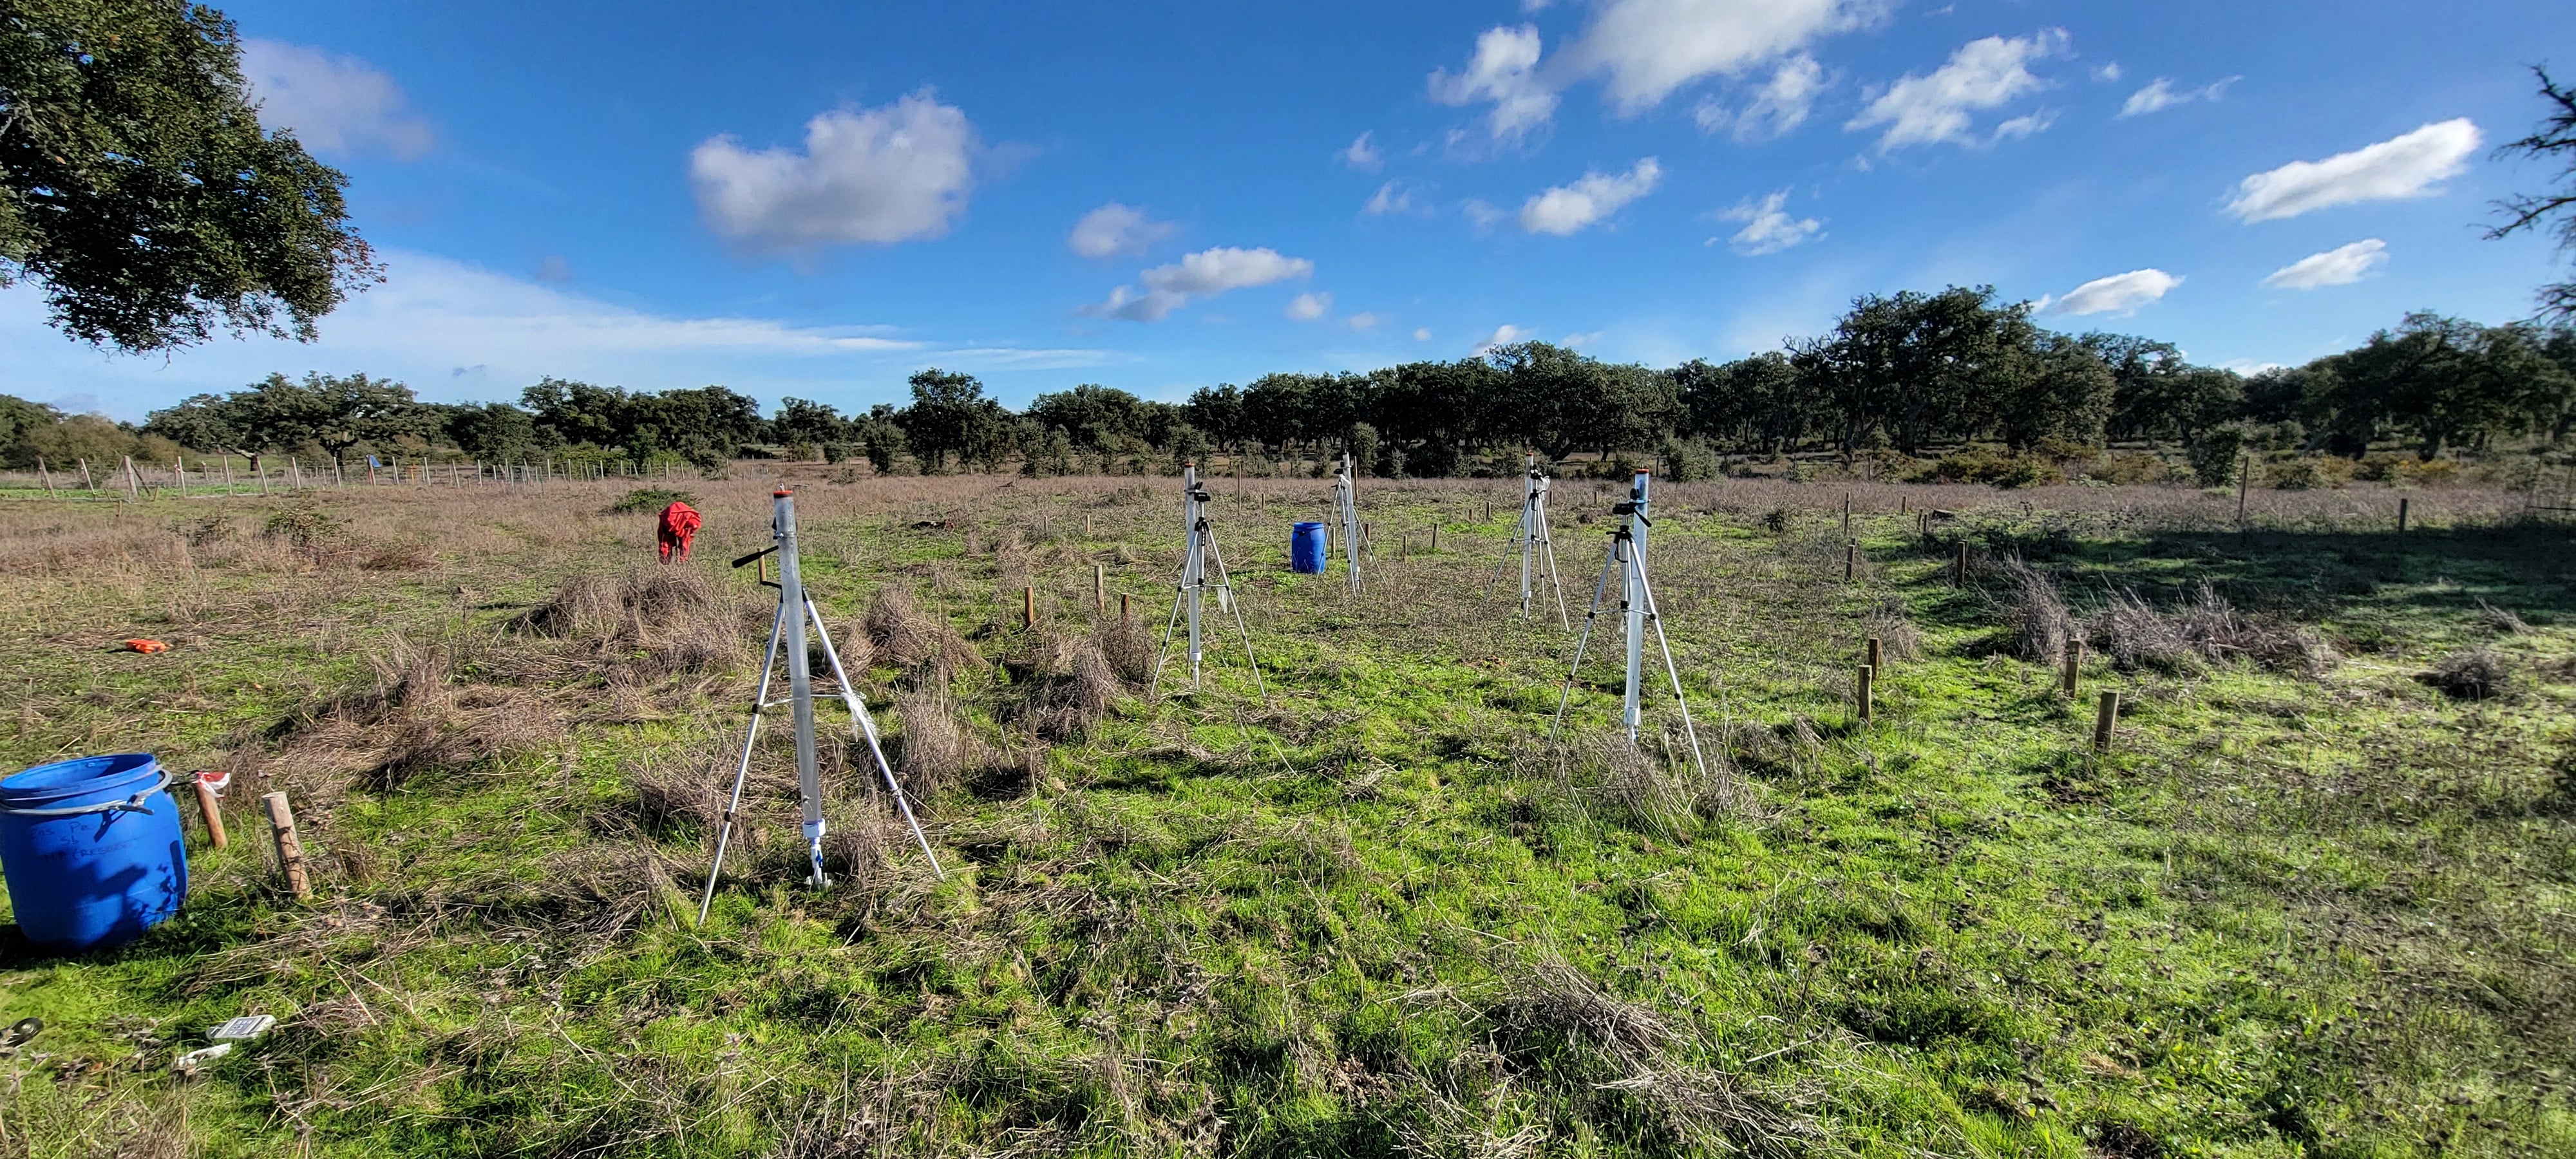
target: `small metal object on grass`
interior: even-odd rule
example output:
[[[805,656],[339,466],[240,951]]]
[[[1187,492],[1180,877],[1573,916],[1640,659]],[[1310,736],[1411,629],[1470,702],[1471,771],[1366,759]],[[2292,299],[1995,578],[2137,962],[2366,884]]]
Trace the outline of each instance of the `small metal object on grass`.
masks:
[[[215,1042],[243,1041],[256,1039],[270,1029],[276,1021],[273,1016],[265,1014],[236,1016],[208,1032],[208,1038]]]

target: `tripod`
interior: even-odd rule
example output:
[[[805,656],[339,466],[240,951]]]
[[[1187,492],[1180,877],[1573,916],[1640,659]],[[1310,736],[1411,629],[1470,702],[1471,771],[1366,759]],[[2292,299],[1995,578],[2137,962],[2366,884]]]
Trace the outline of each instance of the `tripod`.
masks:
[[[1174,630],[1185,618],[1187,627],[1187,650],[1193,691],[1200,686],[1203,655],[1202,609],[1207,589],[1215,588],[1221,606],[1232,614],[1240,632],[1257,689],[1266,699],[1266,693],[1251,646],[1248,631],[1233,598],[1229,576],[1204,509],[1211,498],[1201,485],[1194,464],[1184,464],[1184,523],[1187,530],[1187,543],[1175,603],[1158,656],[1149,692],[1159,688],[1159,677],[1170,650]],[[1209,582],[1210,564],[1214,566],[1215,582]]]
[[[777,554],[779,562],[779,580],[760,579],[762,585],[779,589],[779,605],[765,653],[762,673],[698,917],[702,925],[711,903],[738,811],[763,714],[782,703],[790,705],[803,820],[810,867],[809,884],[819,888],[830,884],[823,870],[822,841],[825,829],[814,723],[814,707],[808,643],[808,624],[819,638],[841,698],[935,874],[945,877],[883,752],[871,715],[857,694],[817,610],[801,582],[792,493],[784,489],[774,492],[773,545],[732,561],[735,569]],[[768,694],[782,648],[787,653],[788,693],[784,701],[770,701]]]
[[[1707,769],[1647,575],[1646,552],[1649,517],[1649,471],[1639,468],[1633,477],[1629,501],[1614,506],[1614,513],[1626,519],[1611,532],[1611,544],[1560,700],[1549,738],[1554,741],[1560,729],[1593,626],[1615,572],[1620,580],[1618,611],[1623,625],[1625,668],[1622,720],[1628,740],[1635,746],[1640,732],[1644,629],[1651,622],[1682,715],[1694,759],[1703,778]]]
[[[1531,600],[1534,572],[1539,569],[1538,556],[1543,551],[1545,576],[1554,591],[1562,627],[1570,627],[1550,531],[1547,508],[1550,480],[1538,466],[1534,453],[1528,455],[1521,520],[1513,543],[1508,546],[1487,589],[1489,596],[1493,583],[1500,581],[1511,560],[1513,551],[1517,549],[1521,557],[1520,612],[1527,619]]]
[[[1348,565],[1348,580],[1351,591],[1358,593],[1362,586],[1360,563],[1361,535],[1355,499],[1354,468],[1351,456],[1346,452],[1342,457],[1340,472],[1336,478],[1335,491],[1337,514],[1344,531],[1343,546]]]

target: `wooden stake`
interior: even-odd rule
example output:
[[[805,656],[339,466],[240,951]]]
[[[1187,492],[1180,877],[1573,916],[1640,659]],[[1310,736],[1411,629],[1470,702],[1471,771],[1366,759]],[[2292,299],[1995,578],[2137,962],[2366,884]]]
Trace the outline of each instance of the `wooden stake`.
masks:
[[[1844,577],[1846,583],[1851,582],[1855,577],[1857,549],[1856,541],[1847,541]]]
[[[123,460],[123,466],[129,488],[130,497],[139,500],[139,478],[136,474],[130,456],[125,456]]]
[[[262,799],[271,827],[280,865],[289,886],[299,900],[310,900],[311,888],[294,820],[286,794],[281,791],[264,794]]]
[[[221,849],[227,846],[228,840],[220,813],[219,799],[210,785],[192,775],[192,782],[204,825],[214,848]]]
[[[1095,561],[1094,572],[1095,610],[1097,614],[1105,614],[1105,566]]]
[[[1436,554],[1439,550],[1439,528],[1435,523],[1430,530],[1428,554]]]
[[[2250,450],[2241,455],[2237,517],[2237,521],[2242,531],[2245,522],[2247,491],[2250,482],[2251,468]]]
[[[1883,667],[1881,637],[1871,636],[1866,639],[1865,653],[1867,666],[1875,672]]]
[[[1121,605],[1121,623],[1125,624],[1131,621],[1130,597],[1128,593],[1122,592],[1120,597]]]
[[[2100,693],[2094,730],[2093,745],[2096,752],[2106,753],[2110,751],[2121,694],[2115,690],[2105,690]]]
[[[1964,541],[1959,544],[1954,570],[1954,586],[1965,587],[1967,578],[1970,552],[1969,545]]]
[[[1023,588],[1023,629],[1034,627],[1034,590],[1033,586]]]
[[[2408,497],[2401,497],[2397,517],[2397,532],[2402,536],[2408,528],[2410,500]]]
[[[2079,668],[2085,649],[2083,641],[2076,639],[2068,639],[2063,648],[2061,680],[2061,692],[2071,700],[2076,694],[2078,683]]]
[[[85,458],[77,459],[82,477],[84,490],[95,492],[96,488]]]
[[[1874,668],[1864,664],[1857,669],[1856,700],[1856,708],[1858,720],[1865,725],[1872,720]]]
[[[40,479],[49,498],[56,498],[55,490],[44,462],[40,456],[38,464]]]
[[[222,458],[225,483],[225,492],[228,496],[232,490],[234,481],[228,452]]]

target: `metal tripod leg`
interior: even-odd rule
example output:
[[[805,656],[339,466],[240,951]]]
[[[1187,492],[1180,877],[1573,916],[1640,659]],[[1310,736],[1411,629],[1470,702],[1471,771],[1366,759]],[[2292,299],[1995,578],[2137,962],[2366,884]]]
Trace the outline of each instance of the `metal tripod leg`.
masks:
[[[1698,771],[1703,778],[1708,777],[1708,770],[1689,710],[1666,634],[1661,623],[1660,613],[1643,568],[1639,567],[1636,578],[1645,603],[1647,618],[1654,624],[1659,645],[1666,663],[1668,673],[1685,726]]]
[[[1249,638],[1248,628],[1241,614],[1239,602],[1231,597],[1230,579],[1220,552],[1212,534],[1208,538],[1207,547],[1216,564],[1220,585],[1227,595],[1225,602],[1237,622],[1238,630],[1246,648],[1247,662],[1251,669],[1256,685],[1257,692],[1266,700],[1267,694]]]
[[[871,715],[858,695],[838,655],[829,632],[809,597],[806,602],[809,617],[816,627],[845,705],[868,747],[917,842],[934,869],[935,876],[944,881],[944,871],[909,805],[907,796],[897,781],[885,756]]]
[[[1615,543],[1610,554],[1606,559],[1591,605],[1587,611],[1586,624],[1578,638],[1578,647],[1568,676],[1561,690],[1560,703],[1552,722],[1549,736],[1551,741],[1556,739],[1569,701],[1572,688],[1588,643],[1588,638],[1598,613],[1612,571],[1618,561]]]
[[[1179,624],[1187,594],[1189,568],[1185,561],[1181,581],[1176,587],[1176,597],[1157,656],[1153,677],[1149,684],[1149,697],[1158,691],[1160,674],[1168,657],[1172,638]],[[1193,550],[1195,547],[1195,533],[1193,533]]]
[[[728,805],[723,815],[719,838],[696,923],[701,926],[709,911],[729,842],[730,832],[737,814],[762,714],[770,704],[766,700],[766,692],[774,671],[787,610],[783,599],[773,623],[773,628],[765,654],[762,676],[757,692]]]

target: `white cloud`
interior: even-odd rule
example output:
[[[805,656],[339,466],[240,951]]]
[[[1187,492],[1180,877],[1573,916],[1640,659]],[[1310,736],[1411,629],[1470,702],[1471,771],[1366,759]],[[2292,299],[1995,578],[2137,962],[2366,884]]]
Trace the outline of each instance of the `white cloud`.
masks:
[[[1173,223],[1152,221],[1144,211],[1114,201],[1085,214],[1068,235],[1067,244],[1072,251],[1084,257],[1102,258],[1142,252],[1177,229]]]
[[[1115,288],[1105,301],[1081,308],[1087,315],[1149,322],[1158,321],[1188,302],[1234,290],[1312,275],[1313,263],[1307,259],[1286,257],[1267,247],[1251,249],[1218,247],[1186,255],[1178,262],[1143,270],[1139,277],[1148,289],[1141,294],[1124,285]]]
[[[1427,328],[1417,328],[1412,335],[1417,342],[1428,341],[1432,336],[1431,331]]]
[[[1289,303],[1284,312],[1286,317],[1300,322],[1313,321],[1322,318],[1331,309],[1332,295],[1328,292],[1309,292],[1300,294]]]
[[[1874,0],[1606,0],[1577,42],[1564,51],[1561,66],[1564,75],[1606,75],[1605,95],[1620,112],[1632,114],[1654,106],[1680,88],[1713,75],[1738,75],[1802,49],[1826,35],[1858,27],[1875,18],[1883,7]]]
[[[1473,354],[1480,356],[1498,347],[1527,340],[1532,332],[1527,329],[1509,324],[1499,326],[1488,336],[1474,347]],[[1417,331],[1417,337],[1427,337],[1427,332]]]
[[[1626,174],[1608,175],[1593,171],[1569,185],[1550,188],[1529,198],[1520,211],[1518,219],[1525,232],[1570,235],[1601,221],[1628,203],[1651,192],[1660,180],[1660,168],[1656,158],[1648,157],[1641,160]]]
[[[1434,71],[1429,77],[1429,93],[1433,100],[1455,107],[1490,101],[1494,106],[1489,118],[1490,133],[1497,140],[1516,140],[1551,118],[1558,99],[1554,91],[1539,79],[1536,70],[1541,54],[1541,42],[1534,25],[1515,28],[1495,27],[1480,35],[1465,72],[1453,74],[1444,69]]]
[[[1568,348],[1579,349],[1595,344],[1604,336],[1605,331],[1593,331],[1591,332],[1580,332],[1567,335],[1558,343]]]
[[[2110,312],[2129,312],[2159,299],[2179,285],[2183,279],[2158,269],[2148,268],[2091,280],[2077,287],[2062,298],[2044,299],[2042,308],[2048,312],[2079,316]]]
[[[1508,212],[1480,199],[1471,198],[1462,204],[1462,211],[1479,231],[1489,229],[1509,216]]]
[[[1372,313],[1360,312],[1348,316],[1343,323],[1355,332],[1365,332],[1380,324],[1384,319]]]
[[[1339,156],[1343,163],[1355,170],[1374,172],[1382,165],[1383,154],[1372,142],[1372,132],[1364,130]]]
[[[1414,195],[1414,188],[1405,182],[1391,180],[1382,184],[1363,207],[1363,212],[1370,215],[1401,214],[1414,212],[1419,208]]]
[[[2354,283],[2388,260],[2384,240],[2373,238],[2348,244],[2304,258],[2267,276],[2262,283],[2266,287],[2304,290]]]
[[[1997,142],[2029,136],[2045,130],[2057,119],[2055,111],[2043,111],[2009,119],[1997,124],[1991,139]]]
[[[388,279],[323,318],[319,341],[309,344],[261,337],[217,342],[149,359],[104,356],[49,329],[42,291],[30,285],[0,292],[0,393],[52,398],[71,382],[98,393],[111,413],[131,420],[197,392],[237,389],[274,371],[347,373],[361,370],[410,383],[432,400],[510,398],[545,374],[652,390],[723,383],[773,403],[780,394],[839,400],[862,382],[896,381],[902,371],[933,364],[959,369],[1039,369],[1103,365],[1119,358],[1101,350],[921,341],[885,325],[816,326],[763,317],[679,315],[635,308],[533,280],[409,250],[382,251]]]
[[[1820,236],[1822,221],[1814,218],[1794,218],[1784,209],[1789,192],[1781,189],[1756,202],[1749,199],[1720,214],[1721,219],[1746,223],[1729,239],[1733,249],[1750,257],[1780,252]]]
[[[1968,43],[1955,51],[1943,66],[1928,75],[1907,74],[1878,95],[1844,127],[1849,131],[1886,126],[1877,145],[1882,153],[1904,146],[1951,141],[1971,144],[1973,116],[2046,86],[2046,82],[2029,71],[2028,63],[2065,53],[2070,38],[2063,29],[2049,28],[2027,38],[1988,37]],[[2024,121],[2025,132],[2042,123]]]
[[[2106,62],[2092,69],[2091,75],[2095,81],[2104,83],[2115,82],[2123,76],[2123,70],[2117,62]]]
[[[2196,101],[2216,101],[2222,99],[2225,89],[2241,77],[2232,76],[2197,89],[2175,90],[2169,78],[2159,77],[2127,98],[2118,116],[2122,118],[2151,114],[2176,105]]]
[[[973,184],[972,157],[979,143],[962,109],[940,104],[926,88],[878,109],[826,111],[807,122],[804,152],[777,146],[755,152],[742,148],[730,134],[702,141],[690,154],[690,176],[702,214],[715,232],[752,251],[806,253],[841,244],[898,242],[940,237],[964,210]]]
[[[2244,178],[2226,210],[2248,223],[2295,216],[2314,210],[2353,202],[2415,198],[2439,192],[2431,187],[2463,171],[2468,157],[2481,145],[2480,132],[2468,118],[2460,118],[2426,125],[2392,139],[2313,162],[2299,161]]]
[[[1832,85],[1821,65],[1803,52],[1781,63],[1740,113],[1730,110],[1714,97],[1704,97],[1693,110],[1694,120],[1703,131],[1713,133],[1730,125],[1738,142],[1755,142],[1783,137],[1807,120],[1816,98]]]
[[[241,68],[255,99],[261,102],[261,121],[269,130],[292,129],[299,140],[317,153],[340,154],[386,153],[405,160],[418,158],[433,149],[438,137],[431,123],[412,110],[402,88],[388,75],[354,56],[336,56],[314,48],[248,37],[241,42]]]

